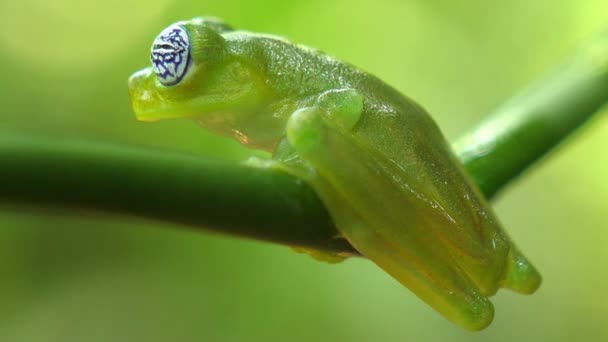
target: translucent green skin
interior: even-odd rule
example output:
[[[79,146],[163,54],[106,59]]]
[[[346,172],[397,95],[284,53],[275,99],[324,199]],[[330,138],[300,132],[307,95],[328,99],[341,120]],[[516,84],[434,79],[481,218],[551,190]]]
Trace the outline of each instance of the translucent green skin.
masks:
[[[493,319],[493,307],[488,298],[502,287],[526,294],[534,292],[541,283],[540,275],[512,243],[483,197],[463,171],[435,123],[421,107],[375,77],[319,51],[291,43],[279,37],[232,30],[229,26],[215,19],[198,18],[178,23],[185,28],[191,41],[193,65],[180,83],[163,87],[149,67],[136,73],[129,79],[129,89],[134,110],[139,121],[154,121],[165,118],[192,118],[208,129],[233,138],[246,146],[273,152],[275,162],[259,164],[263,167],[277,167],[303,178],[313,186],[329,210],[338,229],[354,247],[452,322],[471,330],[484,329]]]

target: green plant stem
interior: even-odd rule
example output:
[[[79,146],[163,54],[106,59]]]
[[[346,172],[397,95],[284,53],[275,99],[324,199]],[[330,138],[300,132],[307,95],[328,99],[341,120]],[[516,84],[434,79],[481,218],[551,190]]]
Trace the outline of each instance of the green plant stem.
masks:
[[[601,108],[608,100],[608,33],[599,39],[585,46],[566,63],[547,76],[507,102],[484,120],[481,124],[455,143],[453,147],[458,156],[483,192],[488,198],[492,198],[498,191],[556,146]]]
[[[83,142],[73,142],[26,137],[17,137],[4,134],[0,139],[0,200],[10,203],[93,210],[110,213],[117,213],[183,224],[193,227],[294,246],[309,247],[330,251],[356,254],[353,248],[339,237],[326,210],[312,189],[300,180],[281,172],[169,153]],[[454,145],[456,153],[488,199],[565,138],[608,101],[608,43],[602,39],[581,50],[572,60],[535,86],[509,101],[469,134]]]

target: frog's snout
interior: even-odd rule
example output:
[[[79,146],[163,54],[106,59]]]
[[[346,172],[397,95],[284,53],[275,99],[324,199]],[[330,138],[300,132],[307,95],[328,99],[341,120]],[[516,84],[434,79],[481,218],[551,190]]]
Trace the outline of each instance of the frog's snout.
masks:
[[[136,72],[128,78],[128,84],[129,95],[132,107],[138,120],[143,121],[155,121],[145,114],[152,111],[158,104],[153,87],[150,87],[150,83],[153,82],[153,72],[151,68],[146,68]]]
[[[145,81],[151,76],[152,72],[151,68],[146,68],[136,72],[130,76],[128,80],[128,84],[129,94],[132,102],[136,101],[142,93],[145,88],[144,86],[146,82]]]

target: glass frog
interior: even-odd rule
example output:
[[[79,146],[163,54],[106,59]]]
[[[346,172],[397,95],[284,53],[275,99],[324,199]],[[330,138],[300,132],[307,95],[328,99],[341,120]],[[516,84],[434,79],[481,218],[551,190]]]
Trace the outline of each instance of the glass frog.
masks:
[[[491,208],[452,153],[436,124],[422,107],[374,76],[318,50],[293,43],[281,37],[232,29],[228,24],[214,18],[196,18],[171,25],[158,35],[152,45],[151,66],[135,73],[129,80],[129,91],[136,117],[144,122],[169,118],[191,118],[211,131],[237,140],[241,145],[272,152],[272,163],[259,163],[259,167],[277,167],[301,178],[312,186],[328,209],[339,231],[355,248],[449,320],[469,330],[481,330],[493,320],[494,310],[489,298],[502,287],[526,294],[534,292],[542,282],[539,273],[514,245],[501,226]]]

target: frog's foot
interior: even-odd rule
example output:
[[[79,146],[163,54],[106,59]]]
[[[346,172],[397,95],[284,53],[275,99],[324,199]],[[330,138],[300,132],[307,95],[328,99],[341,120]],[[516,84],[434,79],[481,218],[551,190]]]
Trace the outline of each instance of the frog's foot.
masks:
[[[310,177],[309,170],[309,166],[305,165],[288,144],[287,141],[284,141],[275,156],[279,160],[261,158],[254,156],[248,158],[243,164],[248,167],[275,170],[290,174],[301,179],[306,179]],[[326,262],[331,264],[338,263],[343,261],[353,255],[342,253],[336,253],[297,246],[290,246],[291,249],[298,253],[306,254],[319,261]],[[339,235],[335,238],[341,238]]]
[[[275,170],[293,175],[299,179],[309,179],[313,172],[308,164],[299,157],[293,148],[289,145],[288,141],[285,139],[279,143],[273,157],[277,159],[270,159],[253,156],[248,158],[243,164],[249,167]],[[350,253],[337,253],[298,246],[289,247],[296,252],[308,255],[316,260],[332,264],[339,263],[352,256]],[[337,235],[335,239],[342,239],[341,235]]]
[[[415,212],[421,208],[411,196],[411,190],[396,185],[394,178],[403,176],[388,168],[392,167],[361,141],[351,131],[361,115],[363,106],[358,104],[358,94],[351,90],[328,92],[325,99],[320,98],[316,106],[299,109],[290,118],[287,128],[287,138],[300,157],[314,167],[317,175],[309,180],[329,210],[338,228],[356,249],[378,265],[448,319],[470,330],[481,330],[493,320],[493,306],[467,275],[426,229],[429,223],[426,215]]]

